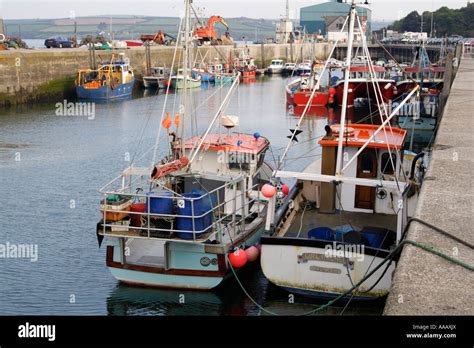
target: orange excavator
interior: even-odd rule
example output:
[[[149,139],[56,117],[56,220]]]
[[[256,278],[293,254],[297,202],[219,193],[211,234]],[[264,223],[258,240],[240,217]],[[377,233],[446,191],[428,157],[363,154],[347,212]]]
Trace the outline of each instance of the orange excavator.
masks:
[[[215,23],[221,23],[228,31],[229,27],[222,17],[218,16],[212,16],[208,19],[206,27],[202,22],[201,26],[196,28],[193,33],[196,38],[202,43],[209,41],[213,45],[218,45],[222,43],[222,40],[218,37],[217,33],[214,28]],[[228,37],[228,32],[226,32],[226,37]]]

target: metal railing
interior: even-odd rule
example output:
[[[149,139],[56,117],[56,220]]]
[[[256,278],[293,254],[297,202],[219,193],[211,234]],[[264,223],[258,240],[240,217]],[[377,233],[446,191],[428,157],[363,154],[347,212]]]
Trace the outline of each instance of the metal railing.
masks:
[[[167,191],[171,195],[132,192],[133,183],[137,183],[139,178],[134,178],[130,175],[123,174],[110,182],[101,190],[104,198],[101,204],[101,208],[103,219],[101,226],[103,235],[131,237],[136,238],[175,239],[176,234],[189,234],[193,238],[180,238],[179,240],[185,242],[204,242],[217,234],[218,241],[222,243],[222,233],[224,229],[229,233],[238,234],[238,229],[244,229],[246,219],[256,213],[261,214],[261,200],[258,183],[245,190],[245,177],[239,176],[210,191],[203,192],[200,196],[189,197],[171,190],[160,184],[153,189],[158,189],[163,192]],[[155,199],[167,203],[173,213],[153,211],[151,202]],[[120,198],[121,206],[126,205],[126,209],[114,209],[112,204],[108,204],[108,198],[115,195]],[[137,215],[140,222],[138,226],[130,226],[116,223],[128,219],[133,220]],[[132,204],[141,203],[146,205],[146,211],[131,211]],[[180,218],[193,228],[189,229],[175,228]],[[115,221],[107,220],[108,214],[120,214],[121,219]],[[189,210],[191,214],[175,214],[176,207]],[[121,188],[117,190],[105,189],[117,182],[121,182]],[[204,208],[199,209],[196,205],[198,201],[202,203]],[[250,195],[251,191],[258,193],[253,199]],[[251,211],[252,204],[257,204],[257,209]],[[240,182],[241,189],[236,189]],[[229,195],[229,189],[234,193]],[[225,199],[220,199],[223,193]],[[135,235],[138,230],[140,236]],[[149,179],[144,182],[151,183]],[[240,204],[237,203],[240,198]]]

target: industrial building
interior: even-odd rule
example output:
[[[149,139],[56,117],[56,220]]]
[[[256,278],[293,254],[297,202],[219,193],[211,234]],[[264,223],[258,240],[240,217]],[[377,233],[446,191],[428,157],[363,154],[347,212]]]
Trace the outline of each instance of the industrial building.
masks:
[[[346,16],[349,12],[351,7],[350,3],[346,3],[342,0],[329,0],[322,3],[301,8],[300,11],[300,23],[305,29],[307,33],[319,33],[322,35],[327,35],[327,29],[326,27],[327,17],[334,18],[341,16]],[[365,19],[366,31],[370,37],[371,29],[371,11],[369,8],[361,6],[357,6],[358,14],[360,17]]]

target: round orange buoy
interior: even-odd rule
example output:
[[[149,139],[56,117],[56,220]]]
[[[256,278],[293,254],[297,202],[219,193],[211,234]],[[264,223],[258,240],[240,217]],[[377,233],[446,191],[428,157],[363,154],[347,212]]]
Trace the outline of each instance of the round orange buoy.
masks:
[[[283,184],[281,190],[282,192],[285,196],[288,195],[289,191],[289,186],[285,184]]]
[[[246,256],[247,254],[247,259],[249,262],[253,262],[253,261],[257,260],[257,259],[259,255],[259,251],[256,246],[251,246],[245,250]]]
[[[273,185],[269,184],[264,184],[261,190],[261,191],[264,197],[265,196],[267,198],[272,198],[276,193],[276,189]]]
[[[238,249],[229,255],[229,260],[233,268],[240,268],[244,266],[247,262],[247,254],[244,250]]]

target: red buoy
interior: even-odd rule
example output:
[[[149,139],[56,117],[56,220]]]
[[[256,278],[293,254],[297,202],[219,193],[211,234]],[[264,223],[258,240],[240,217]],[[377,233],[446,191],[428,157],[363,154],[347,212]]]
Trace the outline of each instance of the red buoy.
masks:
[[[253,262],[253,261],[257,260],[257,259],[259,255],[259,251],[256,246],[251,246],[245,250],[246,256],[247,254],[247,259],[249,262]]]
[[[273,185],[269,184],[264,184],[261,190],[261,191],[264,197],[265,196],[267,198],[272,198],[276,193],[276,189]]]
[[[282,192],[285,196],[288,195],[289,191],[289,186],[285,184],[283,184],[281,190]]]
[[[329,95],[332,97],[336,95],[336,89],[334,87],[330,87],[328,91],[329,91]]]
[[[244,250],[238,249],[233,252],[234,253],[229,254],[229,260],[233,268],[240,268],[244,266],[247,262],[247,254]]]

